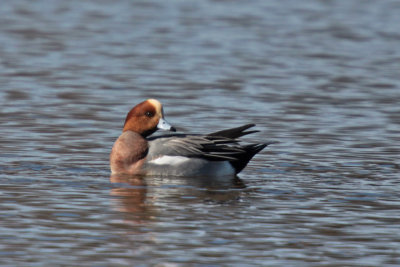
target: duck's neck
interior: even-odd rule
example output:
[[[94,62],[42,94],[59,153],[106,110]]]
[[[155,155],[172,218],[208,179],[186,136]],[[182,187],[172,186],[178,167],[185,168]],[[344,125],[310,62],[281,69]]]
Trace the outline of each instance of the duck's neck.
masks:
[[[139,134],[135,132],[131,131],[124,131],[120,136],[115,142],[110,155],[110,164],[112,173],[125,173],[134,174],[138,173],[146,155],[148,151],[148,141]]]

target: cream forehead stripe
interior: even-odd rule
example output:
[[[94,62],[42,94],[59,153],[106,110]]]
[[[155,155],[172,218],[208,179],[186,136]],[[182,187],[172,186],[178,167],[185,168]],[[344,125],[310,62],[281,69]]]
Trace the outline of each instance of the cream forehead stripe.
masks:
[[[163,115],[162,109],[162,105],[158,100],[154,99],[148,99],[147,101],[156,109],[156,113],[162,115]]]

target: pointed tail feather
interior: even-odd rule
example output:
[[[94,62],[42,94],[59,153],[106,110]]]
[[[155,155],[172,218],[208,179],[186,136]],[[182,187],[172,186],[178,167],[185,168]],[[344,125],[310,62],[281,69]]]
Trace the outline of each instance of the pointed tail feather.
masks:
[[[250,131],[244,131],[250,128],[255,126],[255,124],[248,124],[239,127],[223,130],[208,134],[208,136],[218,136],[222,137],[235,139],[245,135],[257,132],[260,132],[256,130]]]

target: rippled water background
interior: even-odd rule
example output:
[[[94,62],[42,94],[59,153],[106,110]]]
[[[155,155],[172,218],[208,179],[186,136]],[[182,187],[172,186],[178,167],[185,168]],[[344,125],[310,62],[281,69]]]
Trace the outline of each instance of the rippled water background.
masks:
[[[400,2],[395,0],[367,1],[356,0],[342,1],[178,1],[59,1],[41,0],[7,1],[0,4],[0,266],[400,266],[400,155]],[[254,122],[260,132],[244,139],[248,141],[280,141],[259,154],[239,176],[245,185],[226,184],[204,180],[148,178],[144,181],[110,179],[108,155],[114,141],[120,133],[126,113],[134,104],[151,97],[161,99],[168,120],[182,131],[204,133]]]

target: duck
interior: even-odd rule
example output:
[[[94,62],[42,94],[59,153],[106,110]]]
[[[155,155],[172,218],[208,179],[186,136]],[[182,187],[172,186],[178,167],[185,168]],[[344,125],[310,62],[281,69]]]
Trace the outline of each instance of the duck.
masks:
[[[133,107],[127,114],[121,134],[114,143],[110,155],[110,168],[112,174],[172,176],[235,176],[242,171],[253,157],[271,143],[257,143],[244,145],[240,144],[238,138],[259,131],[250,129],[256,124],[248,124],[238,127],[205,134],[192,134],[176,133],[176,129],[165,119],[162,103],[155,99],[148,99]],[[150,136],[158,130],[170,131],[170,133]]]

